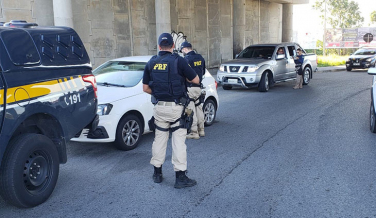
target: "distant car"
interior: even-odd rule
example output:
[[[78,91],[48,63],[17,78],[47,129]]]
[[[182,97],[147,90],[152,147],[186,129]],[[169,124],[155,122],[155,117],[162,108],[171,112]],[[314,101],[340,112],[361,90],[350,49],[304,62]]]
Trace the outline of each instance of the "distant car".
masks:
[[[376,104],[376,68],[374,67],[368,69],[368,73],[369,75],[373,75],[373,81],[371,91],[371,96],[370,113],[370,129],[372,133],[376,133],[376,110],[375,112]]]
[[[317,56],[314,54],[308,54],[296,43],[291,42],[289,43],[267,44],[258,44],[252,45],[246,48],[237,55],[235,59],[221,64],[217,73],[217,81],[222,85],[223,89],[228,90],[235,86],[240,86],[245,88],[258,87],[259,92],[267,92],[274,83],[282,82],[296,79],[295,63],[293,58],[296,54],[298,48],[302,49],[304,57],[304,61],[302,68],[304,72],[303,79],[304,79],[303,84],[307,85],[312,77],[313,72],[317,69]],[[283,49],[283,54],[277,54],[278,49]]]
[[[371,67],[375,67],[376,55],[376,46],[375,48],[365,47],[366,48],[361,48],[356,51],[355,53],[350,56],[346,62],[346,69],[347,71],[351,71],[353,69],[366,69]]]
[[[90,133],[85,129],[74,137],[71,141],[88,142],[115,142],[115,146],[121,150],[130,150],[136,148],[140,141],[143,133],[151,132],[147,124],[153,114],[153,106],[151,102],[151,96],[143,91],[142,79],[145,66],[152,56],[134,56],[132,57],[125,57],[109,61],[103,64],[93,71],[98,85],[98,108],[97,113],[100,117],[98,126],[95,131]],[[217,83],[207,69],[202,82],[205,88],[206,95],[203,107],[206,127],[212,125],[216,117],[216,112],[219,105],[219,101],[217,91]]]

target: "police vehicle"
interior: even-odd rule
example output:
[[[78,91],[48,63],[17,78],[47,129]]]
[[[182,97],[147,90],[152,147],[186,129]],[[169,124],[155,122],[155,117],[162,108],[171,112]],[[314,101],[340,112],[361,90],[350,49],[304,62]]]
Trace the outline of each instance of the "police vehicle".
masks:
[[[40,204],[47,200],[53,191],[57,181],[59,172],[59,164],[67,162],[66,142],[85,127],[95,129],[99,121],[96,114],[97,106],[97,91],[95,78],[92,72],[90,60],[82,42],[78,35],[73,29],[65,27],[39,27],[35,24],[31,25],[24,22],[12,21],[5,27],[0,27],[0,194],[6,202],[19,207],[32,207]]]

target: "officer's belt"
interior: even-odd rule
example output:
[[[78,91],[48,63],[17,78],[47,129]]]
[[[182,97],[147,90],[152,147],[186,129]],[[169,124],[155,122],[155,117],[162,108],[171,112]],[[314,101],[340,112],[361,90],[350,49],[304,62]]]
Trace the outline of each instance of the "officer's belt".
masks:
[[[179,105],[174,102],[159,101],[158,102],[157,104],[160,105],[168,106],[172,106]]]
[[[189,88],[190,87],[201,87],[201,85],[197,84],[190,84]]]

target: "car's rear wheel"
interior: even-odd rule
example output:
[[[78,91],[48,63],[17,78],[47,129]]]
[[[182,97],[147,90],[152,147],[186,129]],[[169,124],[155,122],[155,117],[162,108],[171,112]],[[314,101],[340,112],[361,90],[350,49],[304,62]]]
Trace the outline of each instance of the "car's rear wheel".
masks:
[[[126,150],[131,150],[137,147],[141,139],[142,135],[142,125],[140,120],[137,116],[133,115],[125,115],[120,121],[117,128],[116,133],[115,145],[118,149],[128,151]]]
[[[311,69],[309,67],[305,67],[303,73],[304,71],[303,76],[303,83],[304,85],[308,85],[310,81],[311,75]]]
[[[204,104],[203,107],[204,119],[205,123],[204,121],[205,126],[211,126],[213,124],[216,117],[216,111],[217,111],[215,102],[211,99],[207,99]]]
[[[267,92],[269,89],[269,78],[268,74],[269,74],[268,72],[264,72],[262,75],[258,88],[259,91],[262,92]]]
[[[348,71],[352,71],[352,68],[350,67],[346,67],[347,72]]]
[[[228,85],[224,85],[221,87],[225,90],[231,90],[232,88],[233,87]]]
[[[0,171],[0,193],[4,200],[18,207],[34,207],[46,201],[52,193],[55,187],[58,178],[59,170],[59,159],[57,150],[55,144],[46,136],[39,134],[23,134],[13,139],[9,144],[9,150],[6,151]]]
[[[376,133],[376,116],[374,106],[373,101],[371,101],[370,110],[370,129],[372,133]]]

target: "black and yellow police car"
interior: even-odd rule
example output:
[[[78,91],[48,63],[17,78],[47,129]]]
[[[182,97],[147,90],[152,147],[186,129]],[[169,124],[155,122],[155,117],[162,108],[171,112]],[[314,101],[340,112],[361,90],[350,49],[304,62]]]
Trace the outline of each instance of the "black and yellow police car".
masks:
[[[90,60],[81,39],[73,29],[66,27],[40,27],[26,23],[23,24],[17,25],[5,25],[0,28],[0,180],[0,194],[6,202],[19,207],[32,207],[40,204],[47,200],[55,188],[59,172],[59,164],[67,162],[66,142],[88,125],[94,129],[98,123],[96,83],[93,74]]]

